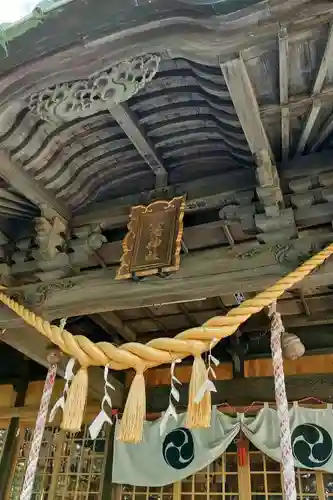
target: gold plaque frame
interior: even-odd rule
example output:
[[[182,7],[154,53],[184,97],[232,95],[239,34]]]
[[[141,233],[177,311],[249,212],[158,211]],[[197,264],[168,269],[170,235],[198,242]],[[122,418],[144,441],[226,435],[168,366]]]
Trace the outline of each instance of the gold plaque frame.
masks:
[[[183,234],[183,220],[185,208],[185,197],[176,197],[169,201],[155,201],[147,206],[139,205],[132,208],[128,225],[128,232],[123,241],[123,252],[116,278],[118,280],[123,279],[127,279],[177,271],[180,266],[180,260],[181,242]]]

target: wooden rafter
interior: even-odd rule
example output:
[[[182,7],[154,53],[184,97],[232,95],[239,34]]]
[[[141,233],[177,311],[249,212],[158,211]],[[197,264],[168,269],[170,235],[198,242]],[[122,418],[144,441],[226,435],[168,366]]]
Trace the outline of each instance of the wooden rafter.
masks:
[[[185,304],[181,303],[178,305],[179,310],[183,313],[188,321],[192,327],[194,327],[198,326],[198,323],[194,315],[191,314],[188,310]]]
[[[105,332],[110,336],[110,341],[112,341],[112,343],[117,344],[117,345],[122,343],[122,339],[118,338],[116,330],[108,323],[102,318],[100,314],[91,314],[90,317],[96,325],[97,325]]]
[[[312,90],[312,95],[314,98],[310,112],[308,116],[300,138],[296,150],[296,154],[302,154],[306,146],[311,133],[320,111],[322,106],[321,100],[316,98],[322,90],[322,89],[327,72],[329,63],[333,56],[333,27],[331,25],[324,53],[318,70]],[[316,141],[316,147],[318,147],[318,141]]]
[[[227,61],[220,64],[222,72],[238,117],[251,151],[255,155],[264,150],[268,152],[272,161],[274,161],[273,153],[260,116],[260,111],[253,87],[250,80],[244,61],[240,58]]]
[[[0,150],[0,177],[1,177],[18,192],[23,194],[26,198],[42,209],[46,207],[52,210],[54,214],[67,221],[70,219],[70,210],[51,194],[40,184],[27,173],[16,163],[11,159],[9,154],[5,150]]]
[[[187,193],[187,201],[186,212],[192,213],[204,206],[206,210],[212,208],[219,208],[224,205],[225,201],[234,197],[251,195],[256,186],[252,174],[248,169],[244,170],[239,169],[235,172],[230,172],[227,176],[222,174],[187,182],[172,187],[176,191],[171,191],[170,197],[176,193],[180,194]],[[99,224],[110,227],[123,227],[127,224],[130,213],[131,206],[145,203],[142,193],[105,202],[94,204],[74,215],[72,221],[72,226],[77,227],[92,224]],[[333,161],[331,153],[327,151],[306,155],[305,157],[292,159],[281,168],[281,177],[285,180],[289,181],[293,179],[309,175],[317,175],[322,172],[329,172],[333,167]],[[148,200],[154,197],[156,191],[148,191],[144,194]]]
[[[312,328],[315,335],[321,336],[321,332],[327,331],[327,335],[330,336],[329,332],[333,323],[333,316],[330,306],[333,297],[332,293],[309,296],[302,295],[300,290],[295,289],[285,298],[281,299],[278,304],[279,310],[283,317],[284,325],[287,330],[296,334],[298,328]],[[226,314],[230,308],[235,307],[235,304],[231,304],[230,298],[225,298],[229,305],[223,309],[218,306],[212,306],[213,300],[208,298],[207,305],[203,303],[201,309],[191,313],[194,325],[195,326],[202,324],[207,318]],[[168,330],[168,336],[172,337],[178,334],[182,329],[176,325],[184,325],[184,320],[183,315],[179,310],[176,315],[174,308],[171,313],[170,309],[160,310],[160,321],[167,325],[173,325],[173,328]],[[255,334],[259,333],[263,334],[269,330],[269,323],[265,314],[260,314],[252,317],[247,323],[242,325],[239,331],[243,333]],[[147,342],[159,335],[164,336],[162,328],[158,333],[154,327],[145,327],[144,332],[141,323],[146,321],[141,318],[132,318],[128,323],[131,327],[140,331],[139,340],[143,342]],[[310,335],[310,330],[300,330],[301,334]],[[311,349],[316,347],[311,343]],[[327,329],[324,327],[330,325]],[[224,297],[228,297],[227,293]],[[333,349],[333,344],[330,342]]]
[[[281,27],[278,33],[279,47],[279,82],[280,94],[281,116],[281,138],[282,160],[286,162],[289,158],[290,136],[290,112],[288,103],[289,95],[289,78],[288,55],[288,50],[289,44],[287,31],[285,27]]]
[[[135,115],[126,104],[120,104],[113,107],[109,110],[111,114],[128,137],[144,160],[154,173],[156,177],[155,187],[159,188],[167,185],[168,175],[167,171],[157,153],[152,143],[146,136]]]
[[[190,180],[184,183],[178,185],[170,186],[170,194],[165,195],[170,198],[176,194],[182,194],[187,193],[187,205],[186,209],[189,213],[195,211],[197,206],[199,211],[204,206],[206,208],[221,207],[221,201],[235,196],[236,192],[241,192],[245,195],[255,188],[253,181],[253,175],[249,170],[243,171],[231,172],[226,175],[221,174],[197,180]],[[131,206],[148,203],[145,199],[149,200],[154,199],[158,192],[154,190],[112,200],[112,201],[94,204],[73,216],[72,223],[74,227],[91,224],[96,224],[109,225],[115,227],[120,227],[126,225],[130,214]]]
[[[332,103],[333,99],[333,85],[328,85],[323,91],[318,93],[316,96],[305,94],[297,94],[293,96],[289,95],[289,108],[290,112],[294,111],[300,113],[304,112],[316,101],[320,101],[322,105]],[[262,105],[260,108],[260,116],[263,118],[273,118],[274,116],[279,117],[281,114],[281,103],[277,104],[272,104]]]
[[[145,307],[144,310],[147,314],[152,320],[164,333],[168,335],[168,330],[161,320],[160,322],[158,317],[154,315],[154,314],[149,307]]]
[[[260,115],[260,111],[254,90],[243,59],[240,57],[221,64],[221,69],[232,100],[239,120],[242,127],[250,149],[255,156],[257,165],[256,174],[258,184],[257,193],[265,209],[265,217],[278,217],[280,206],[283,200],[282,192],[280,188],[279,174],[274,163],[274,156],[263,124]],[[257,221],[264,233],[264,230],[262,222],[260,216]]]
[[[126,341],[131,342],[136,340],[136,334],[130,327],[125,324],[115,312],[111,311],[106,311],[108,312],[103,312],[97,315],[92,315],[92,319],[99,325],[108,325]]]
[[[310,149],[310,152],[314,152],[318,150],[323,143],[333,131],[333,117],[331,116],[326,122],[319,132],[319,134],[316,140]]]

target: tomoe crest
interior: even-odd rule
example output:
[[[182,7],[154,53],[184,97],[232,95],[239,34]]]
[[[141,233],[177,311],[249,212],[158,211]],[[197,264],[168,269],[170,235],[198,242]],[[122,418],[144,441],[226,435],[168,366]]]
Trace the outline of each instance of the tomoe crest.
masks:
[[[174,469],[180,470],[185,468],[191,464],[194,459],[194,442],[190,430],[183,428],[178,428],[167,434],[163,442],[162,451],[165,462]]]
[[[303,424],[296,427],[292,433],[291,439],[292,443],[292,449],[294,458],[304,466],[310,468],[319,468],[326,464],[332,456],[333,448],[332,438],[328,432],[322,427],[316,424]]]

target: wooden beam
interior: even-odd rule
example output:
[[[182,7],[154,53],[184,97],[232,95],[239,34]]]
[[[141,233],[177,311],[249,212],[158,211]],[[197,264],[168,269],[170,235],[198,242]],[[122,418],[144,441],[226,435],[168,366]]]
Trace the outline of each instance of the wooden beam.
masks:
[[[303,153],[306,145],[315,123],[319,114],[321,108],[321,104],[320,100],[314,99],[310,112],[307,118],[306,123],[303,130],[296,149],[296,155],[299,155]]]
[[[240,57],[221,64],[221,69],[238,117],[251,151],[255,157],[257,165],[256,174],[258,184],[257,193],[259,199],[264,208],[265,214],[255,214],[255,223],[260,233],[259,240],[265,242],[281,238],[281,225],[284,230],[284,237],[291,237],[295,235],[296,231],[294,222],[290,216],[290,210],[282,212],[283,199],[278,172],[276,167],[273,153],[264,127],[261,119],[259,106],[244,61]]]
[[[274,161],[273,153],[260,116],[260,111],[253,87],[250,80],[244,61],[240,57],[220,64],[220,66],[238,117],[251,151],[255,156],[262,150],[268,151],[271,160]]]
[[[110,324],[103,320],[100,314],[91,314],[90,317],[96,325],[97,325],[107,333],[110,337],[110,341],[116,345],[120,345],[122,342],[120,338],[115,330]]]
[[[306,178],[308,177],[315,176],[321,173],[327,172],[331,172],[333,165],[333,158],[330,150],[324,150],[319,152],[316,152],[299,157],[295,157],[286,164],[281,165],[280,171],[282,179],[289,182],[294,179]]]
[[[115,312],[111,311],[107,311],[99,314],[99,318],[105,323],[110,326],[126,341],[131,342],[136,340],[136,333],[128,326],[123,322]],[[91,315],[92,319],[98,323],[99,319],[95,317],[98,315]]]
[[[289,329],[306,327],[310,326],[329,325],[333,324],[333,315],[328,309],[327,311],[313,312],[309,315],[300,315],[284,316],[284,323],[286,328]]]
[[[0,406],[0,422],[7,420],[11,418],[18,418],[22,421],[27,422],[35,422],[38,413],[39,405],[30,405],[14,407],[10,406]],[[93,405],[88,405],[85,411],[84,415],[84,419],[87,423],[91,423],[91,419],[92,419],[97,415],[100,410],[100,404],[97,403]],[[58,423],[59,416],[57,415],[54,422]]]
[[[170,381],[170,367],[165,366],[149,369],[145,374],[145,379],[147,388],[154,387],[161,385],[168,385]],[[190,382],[192,370],[192,363],[184,363],[181,365],[177,365],[175,373],[180,382],[185,384]],[[233,378],[232,365],[231,363],[220,363],[216,368],[215,372],[218,380],[230,380]],[[135,375],[132,371],[127,371],[126,374],[125,386],[128,390],[132,382]]]
[[[26,355],[29,358],[47,368],[48,364],[46,359],[47,349],[50,343],[47,339],[37,332],[34,328],[27,326],[22,328],[17,328],[3,332],[0,340]],[[89,394],[99,400],[104,394],[104,381],[102,368],[92,367],[89,370]],[[115,377],[110,376],[110,381],[115,388],[112,395],[114,404],[119,407],[122,404],[123,392],[123,386]],[[58,375],[64,377],[66,366],[68,360],[65,356],[58,365]]]
[[[282,314],[285,328],[289,331],[293,332],[295,328],[310,327],[316,327],[322,325],[331,325],[333,322],[332,305],[333,299],[333,293],[327,294],[316,294],[312,296],[304,297],[307,309],[307,312],[303,311],[304,307],[302,300],[299,296],[299,290],[295,289],[293,296],[279,300],[278,305],[279,312]],[[147,322],[141,318],[137,318],[127,321],[130,326],[140,331],[140,342],[147,342],[157,336],[164,335],[163,331],[158,331],[152,325],[149,327]],[[252,316],[241,328],[241,333],[265,332],[269,327],[266,315]],[[218,307],[214,308],[204,308],[192,314],[198,325],[202,324],[210,317],[226,314],[231,307],[236,307],[230,305],[230,301],[228,301],[229,307],[222,310]],[[169,328],[167,336],[176,336],[181,330],[177,329],[177,324],[183,324],[183,319],[181,314],[161,314],[161,321],[165,324],[174,325],[171,331]],[[144,332],[139,328],[142,321],[147,325]],[[319,329],[314,329],[314,333],[319,336]],[[323,327],[320,332],[326,331]]]
[[[333,374],[333,354],[320,354],[316,355],[306,355],[296,360],[284,360],[284,370],[285,376],[306,375],[325,374]],[[273,370],[271,358],[263,358],[259,359],[244,360],[244,377],[247,378],[273,377]],[[168,385],[170,378],[170,367],[159,367],[150,369],[146,374],[146,384],[148,388],[159,386]],[[217,381],[233,380],[232,363],[221,363],[214,369]],[[191,376],[192,364],[183,364],[176,368],[176,375],[182,384],[189,384]],[[126,387],[129,387],[135,375],[129,372],[126,382]]]
[[[312,327],[326,325],[333,325],[333,315],[330,308],[326,310],[316,311],[312,311],[310,316],[305,314],[301,314],[283,315],[283,322],[285,327],[287,331],[294,332],[298,328]],[[242,327],[242,332],[250,332],[263,331],[263,329],[267,329],[267,323],[258,322],[251,320]],[[311,300],[307,298],[307,302],[311,304]],[[282,306],[279,307],[282,309]]]
[[[10,185],[32,202],[42,209],[46,207],[52,210],[54,214],[67,221],[70,219],[70,210],[65,206],[50,193],[40,184],[35,180],[17,164],[13,162],[8,153],[4,150],[0,150],[0,176]]]
[[[289,157],[290,137],[290,113],[288,104],[289,96],[289,76],[288,53],[288,48],[289,46],[287,29],[285,27],[281,27],[278,32],[279,50],[279,82],[280,94],[281,116],[281,139],[282,161],[287,162]]]
[[[158,188],[166,186],[168,179],[168,173],[151,142],[145,135],[134,112],[129,108],[127,104],[119,104],[109,109],[109,111],[135,147],[144,160],[154,173],[156,177],[155,187]]]
[[[144,313],[148,315],[152,320],[160,329],[162,331],[166,334],[168,334],[169,333],[167,327],[158,319],[150,309],[149,307],[145,307],[144,309]]]
[[[304,312],[307,315],[305,316],[310,316],[311,314],[311,312],[309,306],[305,297],[304,291],[301,287],[299,291],[299,296],[301,301]]]
[[[226,175],[220,174],[167,187],[166,198],[187,193],[186,213],[192,213],[213,208],[218,208],[242,199],[251,201],[256,184],[254,174],[249,169],[241,170]],[[148,203],[157,196],[157,190],[115,199],[108,202],[96,203],[81,211],[74,214],[71,223],[73,227],[94,224],[101,224],[105,227],[124,227],[128,222],[131,206]],[[321,172],[329,172],[333,167],[333,159],[330,151],[322,151],[291,160],[287,163],[282,165],[280,169],[281,178],[288,181],[297,178],[315,175]]]
[[[291,114],[294,110],[298,115],[307,110],[313,104],[315,100],[319,100],[323,105],[332,103],[333,97],[333,85],[327,85],[322,91],[315,96],[306,94],[299,94],[293,96],[289,95],[289,107]],[[260,108],[260,115],[262,119],[266,119],[270,118],[271,121],[274,117],[278,121],[281,114],[281,103],[275,104],[262,105]]]
[[[323,56],[314,82],[312,94],[315,95],[319,94],[321,92],[327,73],[327,71],[333,55],[333,25],[331,25],[329,29],[328,36]]]
[[[147,307],[168,302],[183,301],[205,297],[215,297],[224,293],[235,293],[241,289],[243,293],[262,290],[295,268],[313,251],[320,248],[331,240],[331,233],[320,233],[315,232],[313,236],[305,237],[291,241],[283,248],[253,243],[239,244],[236,249],[220,248],[196,252],[192,252],[182,260],[180,270],[166,279],[154,277],[138,283],[132,281],[120,282],[113,279],[116,273],[111,270],[107,275],[104,271],[95,271],[83,273],[78,276],[57,281],[46,291],[44,284],[31,284],[11,291],[29,302],[30,307],[35,307],[49,319],[97,313],[108,311],[111,303],[113,310],[137,307]],[[308,288],[329,285],[333,282],[333,263],[329,262],[303,281],[302,285]],[[23,322],[3,308],[0,312],[0,328],[17,327]]]
[[[178,306],[179,310],[184,314],[187,320],[192,327],[194,327],[198,326],[198,323],[194,315],[191,314],[187,309],[185,304],[180,303]]]
[[[228,380],[214,381],[217,391],[216,393],[212,393],[212,404],[217,405],[226,402],[233,406],[249,405],[255,401],[275,402],[274,377],[248,377],[250,378]],[[333,379],[333,374],[313,374],[309,375],[301,375],[287,376],[285,377],[288,401],[299,401],[303,399],[311,397],[328,402],[333,402],[333,395],[332,391]],[[169,401],[170,388],[169,384],[148,389],[147,394],[147,412],[162,412],[168,407]],[[180,394],[180,401],[178,407],[185,409],[188,402],[188,384],[184,384],[179,388]]]
[[[284,360],[284,372],[286,376],[307,375],[315,375],[320,373],[322,375],[333,374],[333,354],[316,354],[312,355],[305,355],[295,360]],[[245,377],[247,378],[266,377],[274,377],[271,357],[268,358],[248,360],[245,361]]]
[[[312,95],[314,98],[311,109],[297,146],[296,154],[302,154],[305,148],[313,128],[322,106],[322,103],[320,99],[316,99],[316,96],[321,92],[330,62],[332,58],[333,54],[333,25],[330,28],[328,37],[324,53],[320,64],[312,90]]]
[[[177,195],[187,194],[186,212],[191,213],[212,208],[218,208],[225,205],[228,201],[232,203],[240,197],[251,200],[255,186],[255,179],[252,171],[239,169],[239,171],[225,175],[221,174],[207,177],[167,187],[164,195],[167,199]],[[155,199],[158,194],[158,190],[154,190],[138,194],[120,198],[107,202],[93,204],[88,208],[74,214],[72,221],[72,226],[76,227],[93,224],[101,224],[105,227],[120,227],[125,226],[128,222],[131,206],[142,204],[146,204]]]
[[[317,137],[314,143],[310,149],[311,154],[312,153],[318,150],[323,143],[333,131],[333,116],[330,116],[326,121],[322,128],[321,128]]]

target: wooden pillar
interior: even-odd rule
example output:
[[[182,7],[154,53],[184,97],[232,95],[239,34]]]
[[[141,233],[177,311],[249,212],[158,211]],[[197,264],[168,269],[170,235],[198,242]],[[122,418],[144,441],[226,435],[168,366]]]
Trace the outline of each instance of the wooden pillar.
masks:
[[[10,481],[15,463],[16,454],[20,436],[20,424],[19,417],[13,417],[10,422],[8,429],[3,451],[2,458],[0,465],[0,498],[2,499],[6,498],[6,493],[10,485]],[[14,405],[16,407],[20,407],[24,406],[26,396],[29,383],[29,360],[25,360],[22,370],[22,376],[14,388],[17,393]]]
[[[243,438],[243,442],[242,443],[246,451],[245,458],[245,463],[240,463],[238,456],[238,475],[239,497],[240,500],[249,500],[251,497],[251,488],[250,467],[249,444],[247,439]]]
[[[113,472],[114,445],[115,433],[115,429],[116,423],[114,418],[112,418],[113,425],[111,427],[108,440],[107,442],[106,457],[104,472],[103,484],[102,489],[101,500],[111,500],[113,497],[113,486],[112,482]]]
[[[317,491],[317,495],[319,498],[319,500],[325,500],[325,498],[327,498],[324,485],[323,477],[323,473],[319,471],[315,471],[316,479]]]
[[[173,500],[180,500],[181,498],[181,481],[179,481],[173,484]]]
[[[59,472],[60,472],[62,453],[64,441],[65,441],[66,433],[64,430],[60,430],[55,439],[55,450],[54,455],[52,472],[50,488],[49,489],[47,499],[52,500],[57,497],[56,496],[57,485]]]

